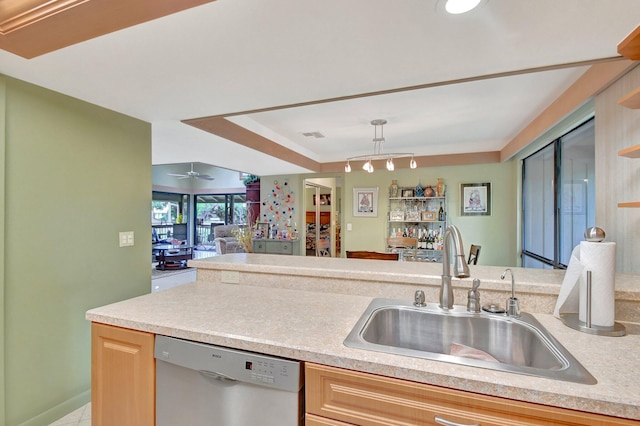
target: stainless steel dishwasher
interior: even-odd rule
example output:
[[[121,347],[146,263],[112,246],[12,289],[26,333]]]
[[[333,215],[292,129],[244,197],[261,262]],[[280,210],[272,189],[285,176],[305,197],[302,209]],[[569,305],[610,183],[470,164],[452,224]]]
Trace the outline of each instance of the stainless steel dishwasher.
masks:
[[[156,373],[156,426],[188,425],[193,426],[302,426],[304,418],[302,366],[300,362],[163,336],[157,336],[155,343]]]

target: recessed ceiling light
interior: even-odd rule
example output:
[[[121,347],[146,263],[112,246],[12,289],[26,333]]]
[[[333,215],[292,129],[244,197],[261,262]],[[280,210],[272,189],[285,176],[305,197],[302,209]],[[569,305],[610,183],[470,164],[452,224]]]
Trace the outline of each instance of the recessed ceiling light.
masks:
[[[460,14],[465,13],[477,7],[481,0],[447,0],[445,7],[446,11],[451,14]]]

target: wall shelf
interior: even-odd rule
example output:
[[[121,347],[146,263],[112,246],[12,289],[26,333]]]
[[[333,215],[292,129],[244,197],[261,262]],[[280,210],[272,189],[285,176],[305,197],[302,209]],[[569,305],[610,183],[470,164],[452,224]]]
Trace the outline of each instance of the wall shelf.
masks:
[[[640,144],[638,144],[631,147],[621,150],[618,152],[618,156],[630,158],[640,158]]]
[[[618,53],[632,60],[640,60],[640,26],[633,31],[623,40],[618,44],[617,49]]]
[[[640,86],[618,100],[618,104],[624,107],[631,109],[640,109]]]
[[[635,145],[619,151],[617,155],[621,157],[634,158],[640,158],[640,144]],[[640,208],[640,202],[624,202],[622,203],[618,203],[619,208]]]

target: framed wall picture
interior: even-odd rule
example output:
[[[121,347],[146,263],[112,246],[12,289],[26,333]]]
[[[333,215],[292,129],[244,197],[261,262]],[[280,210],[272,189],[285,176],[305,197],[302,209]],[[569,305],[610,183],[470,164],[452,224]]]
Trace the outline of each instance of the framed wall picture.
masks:
[[[491,183],[469,183],[469,184],[460,184],[460,194],[461,216],[484,216],[491,215]]]
[[[331,194],[320,194],[320,205],[331,205]],[[316,194],[313,194],[313,205],[317,205]]]
[[[422,212],[421,219],[423,221],[436,221],[437,213],[434,211],[424,211],[426,212]]]
[[[357,188],[353,187],[353,216],[364,217],[377,217],[378,213],[378,187],[370,188]]]

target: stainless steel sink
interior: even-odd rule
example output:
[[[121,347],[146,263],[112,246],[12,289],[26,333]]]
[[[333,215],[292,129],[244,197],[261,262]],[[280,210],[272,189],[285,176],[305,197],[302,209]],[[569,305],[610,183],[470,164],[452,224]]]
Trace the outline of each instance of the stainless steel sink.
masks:
[[[355,348],[448,362],[586,384],[596,384],[596,379],[532,316],[523,312],[519,318],[513,318],[502,315],[486,313],[468,313],[464,307],[456,306],[450,311],[441,310],[435,303],[420,308],[401,301],[386,299],[374,299],[343,343],[347,346]]]

